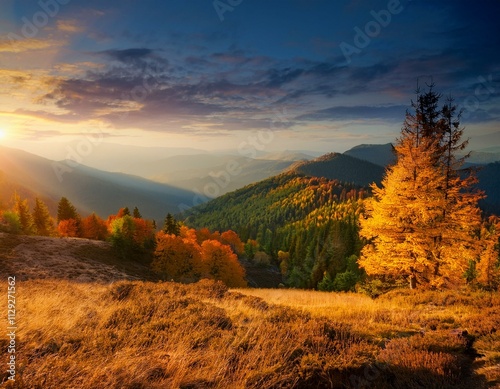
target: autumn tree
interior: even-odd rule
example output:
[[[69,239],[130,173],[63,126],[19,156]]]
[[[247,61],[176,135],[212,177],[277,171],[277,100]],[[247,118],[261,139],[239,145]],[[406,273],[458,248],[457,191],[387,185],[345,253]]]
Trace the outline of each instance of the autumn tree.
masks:
[[[476,281],[484,288],[490,290],[497,290],[500,286],[500,218],[492,215],[488,220],[484,222],[481,232],[481,235],[483,242],[481,254],[475,267],[477,275]]]
[[[222,244],[216,240],[207,240],[202,243],[201,248],[203,268],[203,276],[211,279],[220,280],[230,287],[242,287],[246,286],[246,282],[244,278],[245,272],[243,268],[239,263],[237,257],[232,251],[230,247]]]
[[[116,215],[109,215],[107,222],[110,239],[113,245],[121,254],[125,258],[134,257],[149,261],[153,251],[155,243],[155,238],[153,222],[148,220],[132,217],[126,208],[121,208]]]
[[[105,240],[108,236],[108,229],[105,221],[98,216],[94,212],[92,214],[81,220],[82,233],[82,237],[84,238],[96,240]]]
[[[46,236],[50,236],[55,233],[54,222],[53,218],[52,218],[46,205],[43,201],[38,198],[35,199],[35,204],[32,215],[33,223],[35,232],[39,235]]]
[[[58,233],[61,237],[78,237],[80,228],[78,221],[74,219],[67,219],[59,222],[57,229]]]
[[[237,233],[231,230],[230,230],[223,232],[220,236],[220,242],[226,245],[229,245],[233,251],[235,253],[238,255],[242,255],[244,252],[244,245]]]
[[[449,101],[441,110],[437,107],[440,96],[431,87],[426,93],[417,95],[417,100],[413,105],[416,114],[408,113],[395,149],[397,160],[395,164],[387,168],[381,187],[372,184],[373,197],[365,202],[366,216],[360,220],[361,228],[360,235],[369,241],[364,248],[359,263],[369,275],[396,277],[408,277],[411,287],[415,287],[417,283],[437,287],[464,282],[463,276],[471,261],[475,260],[478,254],[477,233],[480,223],[480,213],[477,203],[482,194],[471,190],[475,180],[473,174],[460,170],[464,160],[456,157],[456,152],[465,148],[467,142],[461,142],[462,130],[455,114],[456,110]]]
[[[173,234],[167,234],[161,231],[157,235],[157,242],[152,265],[153,270],[162,276],[165,280],[173,280],[177,282],[194,282],[200,279],[202,271],[202,262],[200,248],[195,240],[180,237]]]

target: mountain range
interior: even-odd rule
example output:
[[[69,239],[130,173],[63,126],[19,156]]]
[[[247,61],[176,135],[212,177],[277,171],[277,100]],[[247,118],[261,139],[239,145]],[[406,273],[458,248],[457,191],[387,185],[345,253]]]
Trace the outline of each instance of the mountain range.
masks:
[[[4,147],[0,147],[0,202],[5,205],[9,203],[11,195],[15,190],[22,196],[32,200],[36,195],[44,200],[54,215],[57,202],[63,196],[68,198],[82,214],[95,212],[104,217],[117,212],[119,208],[126,206],[131,207],[138,207],[144,217],[162,221],[167,212],[176,213],[180,204],[189,201],[193,196],[192,192],[172,186],[155,182],[139,177],[117,173],[112,173],[77,164],[73,161],[53,161],[19,150]]]
[[[194,149],[151,148],[149,154],[146,148],[139,148],[136,154],[121,158],[114,166],[128,173],[106,171],[85,165],[92,160],[94,165],[102,165],[104,160],[103,152],[108,151],[112,154],[129,146],[116,147],[103,144],[97,156],[90,156],[79,164],[72,160],[54,161],[19,150],[0,146],[0,205],[9,203],[12,192],[16,191],[22,196],[32,199],[37,195],[47,203],[51,212],[55,211],[57,201],[63,196],[68,197],[84,215],[94,211],[103,216],[114,213],[122,206],[138,206],[145,217],[161,220],[167,212],[175,213],[199,202],[193,201],[197,197],[205,201],[286,172],[293,172],[299,175],[332,179],[366,188],[371,182],[380,183],[386,166],[395,160],[392,144],[374,145],[359,145],[343,153],[332,153],[313,159],[313,153],[298,151],[286,151],[279,153],[261,153],[253,159],[229,154],[212,154]],[[500,163],[492,163],[500,160],[500,153],[492,150],[472,152],[468,161],[469,165],[479,165],[479,188],[484,189],[488,197],[480,204],[487,212],[500,213]]]

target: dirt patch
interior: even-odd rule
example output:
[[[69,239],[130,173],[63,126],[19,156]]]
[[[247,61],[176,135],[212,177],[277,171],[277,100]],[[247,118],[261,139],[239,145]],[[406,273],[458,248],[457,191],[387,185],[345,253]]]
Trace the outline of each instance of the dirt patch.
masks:
[[[115,266],[100,261],[102,256],[114,257],[110,244],[106,242],[75,238],[55,238],[32,236],[22,236],[0,233],[0,265],[10,274],[15,275],[18,280],[39,279],[66,279],[78,282],[90,282],[107,283],[119,280],[130,280],[139,279],[140,277],[127,273]],[[91,252],[96,253],[96,260],[87,255],[81,255],[80,252]]]

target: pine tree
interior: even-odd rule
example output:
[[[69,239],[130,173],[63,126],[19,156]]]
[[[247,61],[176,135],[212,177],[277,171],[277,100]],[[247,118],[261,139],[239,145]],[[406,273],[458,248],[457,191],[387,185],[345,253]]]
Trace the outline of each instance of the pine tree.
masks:
[[[46,236],[50,236],[54,234],[55,230],[54,226],[54,222],[51,216],[47,207],[43,201],[36,197],[32,217],[35,230],[38,235]]]
[[[57,217],[57,221],[58,225],[61,221],[71,219],[78,220],[81,218],[78,214],[76,209],[66,197],[62,197],[59,202],[58,205]]]
[[[417,96],[417,102],[413,104],[416,113],[412,115],[408,113],[395,149],[397,157],[396,164],[388,168],[381,187],[372,186],[374,196],[366,202],[366,219],[361,218],[361,235],[369,240],[362,253],[359,263],[369,275],[386,275],[396,277],[409,277],[411,287],[415,287],[417,282],[423,285],[439,286],[463,282],[463,274],[478,254],[477,233],[480,222],[480,213],[477,203],[482,194],[473,191],[474,176],[460,171],[463,160],[456,158],[456,152],[464,148],[467,142],[461,142],[462,130],[454,116],[456,109],[449,100],[442,110],[438,109],[439,95],[434,92],[431,86],[428,92]]]
[[[164,222],[163,231],[167,234],[173,234],[177,236],[180,234],[180,228],[179,224],[175,219],[169,212],[166,217]]]
[[[137,206],[136,206],[133,211],[133,217],[138,219],[142,219],[142,216]]]
[[[16,192],[13,197],[13,211],[19,218],[20,225],[21,229],[21,233],[28,235],[32,234],[34,232],[33,219],[29,207],[27,199],[22,200]]]

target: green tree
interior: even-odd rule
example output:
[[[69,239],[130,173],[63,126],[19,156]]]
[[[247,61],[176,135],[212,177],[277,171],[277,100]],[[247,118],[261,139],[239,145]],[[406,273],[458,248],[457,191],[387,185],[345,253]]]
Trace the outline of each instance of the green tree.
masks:
[[[27,199],[21,199],[19,195],[15,192],[13,199],[13,212],[18,215],[21,228],[21,234],[31,235],[34,231],[33,219],[29,209],[29,205]]]
[[[168,213],[165,219],[164,224],[162,231],[167,234],[172,234],[178,236],[180,233],[180,226],[176,219],[169,213]]]
[[[133,211],[133,217],[138,219],[142,219],[142,216],[137,206],[136,206]]]
[[[54,222],[45,203],[37,197],[35,200],[35,204],[32,215],[35,232],[39,235],[46,236],[50,236],[55,233],[55,229]]]
[[[71,203],[66,197],[62,197],[58,203],[57,220],[58,225],[61,221],[70,219],[79,220],[80,218],[75,207]]]

